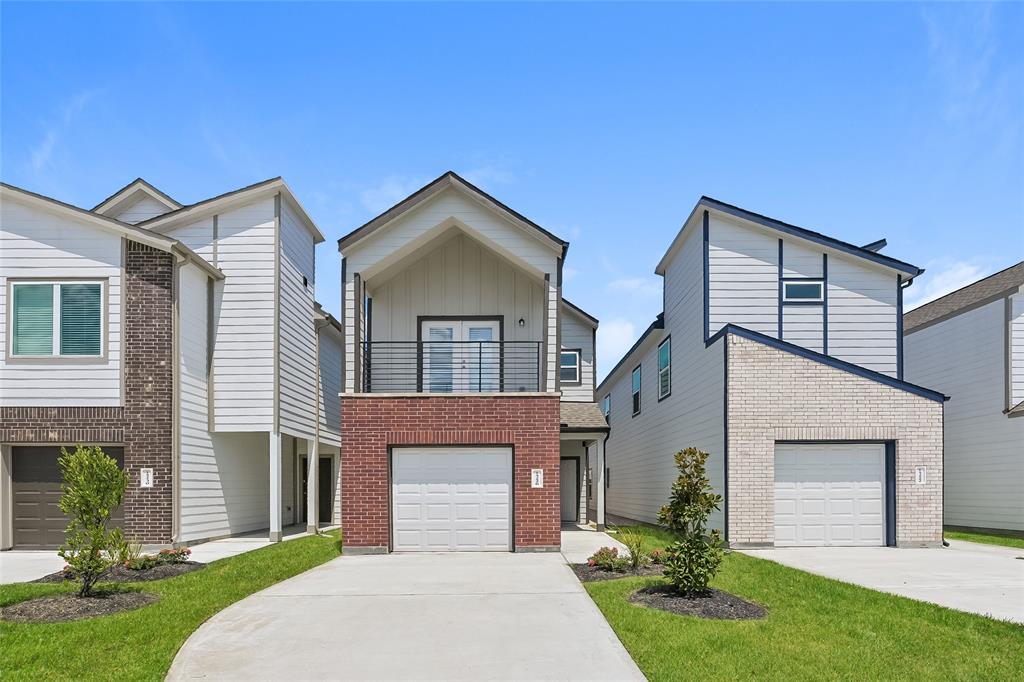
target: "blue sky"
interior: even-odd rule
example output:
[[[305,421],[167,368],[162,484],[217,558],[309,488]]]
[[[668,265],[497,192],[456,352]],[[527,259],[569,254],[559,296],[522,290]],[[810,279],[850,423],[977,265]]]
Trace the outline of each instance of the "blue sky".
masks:
[[[908,293],[908,305],[936,296],[1024,258],[1024,4],[806,4],[499,5],[495,4],[22,4],[0,4],[0,178],[87,208],[139,175],[182,202],[190,202],[282,174],[329,238],[318,251],[318,296],[330,311],[338,308],[338,255],[333,241],[447,169],[453,169],[571,243],[566,269],[565,295],[601,319],[599,369],[606,371],[660,310],[660,283],[652,269],[701,193],[859,244],[887,237],[887,253],[929,269]]]

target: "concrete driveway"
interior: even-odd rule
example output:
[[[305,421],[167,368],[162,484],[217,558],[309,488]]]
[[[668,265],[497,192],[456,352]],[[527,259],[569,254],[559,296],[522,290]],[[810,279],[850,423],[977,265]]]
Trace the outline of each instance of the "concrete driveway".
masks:
[[[789,548],[765,550],[743,550],[747,554],[834,579],[955,609],[1024,624],[1024,558],[1024,550],[951,540],[949,548],[913,549],[832,547],[828,548]]]
[[[167,680],[210,679],[487,680],[643,680],[642,675],[560,554],[452,553],[341,557],[239,602],[214,616],[187,640],[171,667]]]

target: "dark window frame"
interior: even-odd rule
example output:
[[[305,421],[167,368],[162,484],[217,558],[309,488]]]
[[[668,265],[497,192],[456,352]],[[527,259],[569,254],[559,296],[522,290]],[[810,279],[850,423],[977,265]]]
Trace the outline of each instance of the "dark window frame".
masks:
[[[631,372],[631,388],[632,406],[633,410],[632,415],[634,417],[641,414],[642,408],[642,364],[638,364]],[[639,380],[633,382],[634,376]]]
[[[658,403],[672,395],[672,378],[671,374],[672,368],[672,356],[671,335],[669,335],[657,346],[657,366],[658,370],[657,374],[658,388]],[[661,368],[661,348],[668,343],[668,363],[665,369]],[[662,373],[668,371],[668,390],[663,396],[661,392],[661,381]]]

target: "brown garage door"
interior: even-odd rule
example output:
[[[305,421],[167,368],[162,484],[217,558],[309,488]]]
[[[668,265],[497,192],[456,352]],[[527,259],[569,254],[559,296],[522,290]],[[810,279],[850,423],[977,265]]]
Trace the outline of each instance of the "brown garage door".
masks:
[[[60,447],[17,447],[12,447],[12,483],[14,503],[13,526],[14,548],[26,550],[57,548],[64,540],[64,533],[68,520],[59,507],[62,479],[57,459],[60,454]],[[108,447],[103,450],[123,466],[123,447]],[[123,526],[123,509],[119,507],[112,514],[113,525]]]

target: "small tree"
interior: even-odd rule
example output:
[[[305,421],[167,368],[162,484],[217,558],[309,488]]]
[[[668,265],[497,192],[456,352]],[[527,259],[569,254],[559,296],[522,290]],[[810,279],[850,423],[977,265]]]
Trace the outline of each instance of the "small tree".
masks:
[[[127,477],[116,461],[103,452],[102,448],[78,445],[73,453],[61,448],[61,456],[58,461],[63,474],[62,493],[60,508],[70,519],[66,532],[65,543],[57,553],[65,560],[76,578],[82,583],[79,593],[81,597],[89,596],[93,587],[99,578],[114,562],[112,547],[115,534],[107,529],[107,523],[113,510],[120,505],[127,485]]]
[[[721,496],[714,493],[706,473],[706,462],[709,453],[690,447],[675,454],[675,462],[679,474],[672,487],[668,503],[660,509],[658,520],[679,539],[666,548],[665,575],[684,596],[704,592],[717,571],[723,558],[720,534],[718,530],[707,531],[707,521],[711,512],[718,509],[722,500]]]

